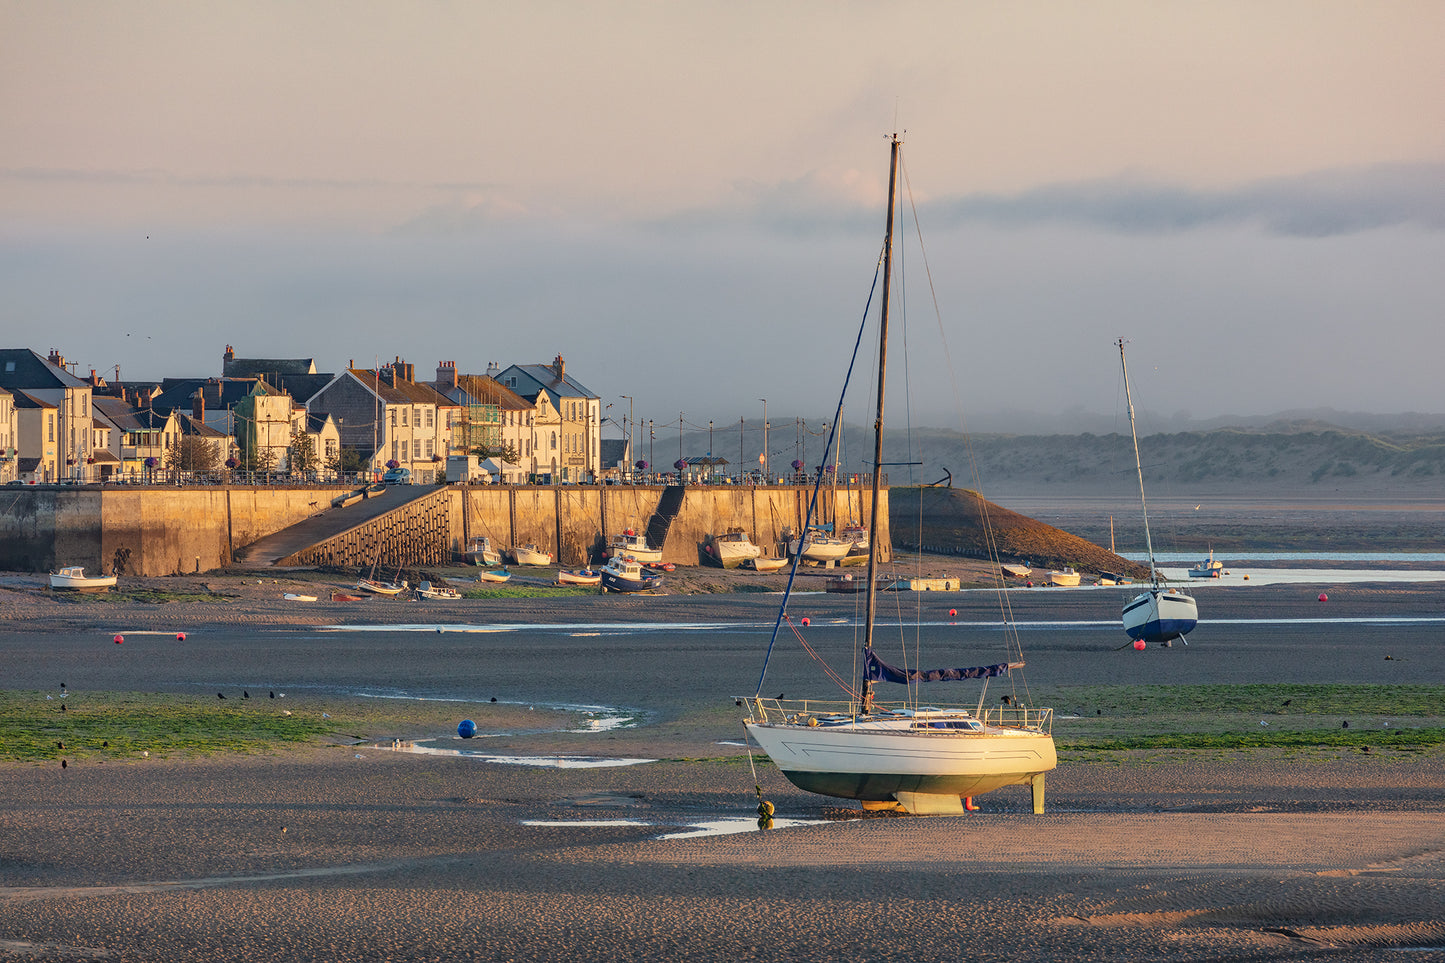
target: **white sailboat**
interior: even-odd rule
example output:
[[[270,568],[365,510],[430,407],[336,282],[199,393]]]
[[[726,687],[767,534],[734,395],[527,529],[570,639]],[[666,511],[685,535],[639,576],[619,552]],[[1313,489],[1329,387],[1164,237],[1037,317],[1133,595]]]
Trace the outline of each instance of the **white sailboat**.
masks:
[[[1161,586],[1152,548],[1135,420],[1125,358],[1124,339],[1120,338],[1116,342],[1120,352],[1126,399],[1130,420],[1139,486],[1150,572],[1150,588],[1125,602],[1122,612],[1122,621],[1125,632],[1137,642],[1170,644],[1177,638],[1181,640],[1197,625],[1197,605],[1193,598],[1179,590]]]
[[[1031,785],[1034,812],[1043,812],[1045,774],[1058,764],[1050,729],[1053,710],[1028,708],[1011,700],[985,710],[982,695],[975,707],[950,709],[919,705],[918,682],[971,679],[989,680],[1022,666],[1022,660],[969,668],[901,671],[879,659],[873,648],[876,606],[880,483],[888,324],[888,311],[900,138],[891,138],[888,221],[883,251],[878,394],[866,588],[863,674],[862,685],[834,676],[848,698],[842,702],[788,701],[761,697],[762,677],[756,694],[737,703],[747,707],[746,731],[794,785],[807,791],[835,797],[860,800],[866,809],[894,808],[917,814],[964,812],[964,798],[1012,784]],[[873,685],[880,681],[907,685],[910,699],[898,705],[874,701]],[[786,619],[786,596],[772,638]],[[766,820],[765,803],[758,807]]]

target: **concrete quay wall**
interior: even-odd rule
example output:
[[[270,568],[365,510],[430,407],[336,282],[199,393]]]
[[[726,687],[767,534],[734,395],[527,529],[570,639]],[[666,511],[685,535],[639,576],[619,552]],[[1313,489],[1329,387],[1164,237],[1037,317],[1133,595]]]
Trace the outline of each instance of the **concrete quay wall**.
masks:
[[[208,486],[195,488],[74,489],[54,488],[10,489],[0,496],[0,570],[40,572],[81,564],[91,573],[157,576],[212,571],[230,566],[238,549],[328,509],[349,488],[265,488]],[[531,543],[553,554],[560,565],[577,566],[599,561],[610,539],[625,529],[646,531],[666,492],[675,503],[679,490],[661,486],[450,486],[390,513],[334,535],[282,561],[286,565],[439,565],[465,546],[470,537],[487,535],[498,548]],[[805,487],[686,486],[668,529],[663,558],[678,565],[708,564],[711,535],[741,528],[769,555],[781,555],[784,532],[800,530],[813,489]],[[866,522],[870,495],[865,489],[822,490],[816,517],[826,523]],[[890,557],[886,490],[882,497],[880,550],[883,561]]]
[[[43,572],[69,565],[83,565],[89,574],[125,574],[155,576],[210,571],[230,565],[234,551],[263,536],[288,527],[327,508],[332,498],[347,489],[204,486],[195,488],[5,488],[0,496],[0,570]]]

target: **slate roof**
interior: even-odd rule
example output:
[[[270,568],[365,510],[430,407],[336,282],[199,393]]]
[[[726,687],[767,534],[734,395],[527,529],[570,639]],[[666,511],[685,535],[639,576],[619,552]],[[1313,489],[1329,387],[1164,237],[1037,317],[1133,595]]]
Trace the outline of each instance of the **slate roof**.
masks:
[[[51,363],[30,349],[0,349],[0,387],[15,389],[30,389],[79,388],[88,386],[88,382]]]
[[[314,359],[248,359],[235,358],[223,361],[223,377],[233,377],[237,378],[254,377],[270,380],[278,380],[281,375],[313,375],[317,373]]]
[[[349,369],[349,373],[360,383],[369,390],[373,390],[385,404],[429,404],[444,407],[453,407],[457,404],[441,394],[431,384],[406,381],[400,378],[394,386],[386,377],[379,377],[377,372],[367,369]]]
[[[33,396],[21,390],[11,390],[14,398],[14,406],[17,410],[24,409],[56,409],[56,405]]]
[[[531,410],[535,405],[511,389],[486,376],[468,375],[458,375],[456,389],[438,388],[444,395],[461,404],[492,404],[503,410]]]
[[[600,397],[568,374],[559,378],[553,364],[528,364],[526,365],[513,365],[500,374],[505,375],[514,370],[530,379],[548,393],[555,405],[562,397],[581,397],[595,399]],[[519,383],[519,390],[524,386]]]
[[[262,381],[251,379],[193,379],[166,379],[161,383],[162,392],[152,400],[152,407],[159,411],[166,412],[177,410],[190,411],[193,405],[193,397],[197,389],[202,389],[207,410],[226,409],[233,407],[257,390],[259,385],[261,394],[282,394],[279,390]]]

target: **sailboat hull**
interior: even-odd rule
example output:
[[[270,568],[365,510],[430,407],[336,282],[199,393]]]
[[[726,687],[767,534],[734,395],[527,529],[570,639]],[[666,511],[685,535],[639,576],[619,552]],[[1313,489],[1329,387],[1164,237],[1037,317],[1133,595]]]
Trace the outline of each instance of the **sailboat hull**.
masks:
[[[1138,595],[1123,607],[1122,618],[1124,629],[1130,638],[1147,642],[1161,642],[1183,637],[1195,628],[1197,621],[1197,607],[1194,598],[1175,591],[1151,589]]]
[[[748,723],[745,728],[795,787],[817,794],[864,801],[893,800],[900,791],[942,795],[977,795],[1009,785],[1030,784],[1036,776],[1055,768],[1058,761],[1052,736],[1042,732],[989,728],[981,732],[877,731],[865,725],[825,727],[767,723]]]

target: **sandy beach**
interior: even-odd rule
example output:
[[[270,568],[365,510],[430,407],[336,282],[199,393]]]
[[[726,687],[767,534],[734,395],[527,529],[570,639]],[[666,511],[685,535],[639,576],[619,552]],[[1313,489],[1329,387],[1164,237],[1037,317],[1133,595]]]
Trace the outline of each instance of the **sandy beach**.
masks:
[[[1043,817],[1033,815],[1023,786],[979,797],[980,811],[961,817],[862,816],[854,805],[797,792],[766,764],[758,778],[780,815],[809,825],[664,839],[722,819],[748,826],[756,799],[733,696],[754,691],[778,597],[759,593],[481,600],[427,607],[386,602],[298,604],[280,599],[288,580],[200,579],[228,600],[154,603],[55,600],[15,575],[0,577],[0,658],[9,691],[54,696],[62,680],[73,706],[95,692],[159,692],[196,700],[276,692],[260,709],[343,715],[363,730],[274,754],[126,757],[76,751],[63,770],[56,761],[0,764],[0,958],[196,960],[539,960],[1376,959],[1393,947],[1412,959],[1445,958],[1445,754],[1438,749],[1062,752]],[[1108,719],[1108,705],[1072,705],[1114,686],[1445,684],[1439,641],[1445,586],[1381,584],[1198,589],[1211,619],[1183,647],[1120,652],[1117,593],[1046,590],[1010,595],[1029,659],[1027,682],[1059,711],[1055,737]],[[994,646],[995,592],[900,593],[883,618],[920,626],[926,642],[966,651]],[[789,611],[811,618],[810,643],[846,651],[856,630],[856,598],[816,594],[797,597]],[[555,768],[397,750],[412,742],[498,754],[656,760],[606,768]],[[768,670],[769,694],[817,687],[808,666],[791,650]],[[1262,724],[1299,722],[1278,706],[1260,708]],[[455,724],[473,718],[482,737],[462,745]],[[589,720],[619,715],[631,725],[589,727]]]

